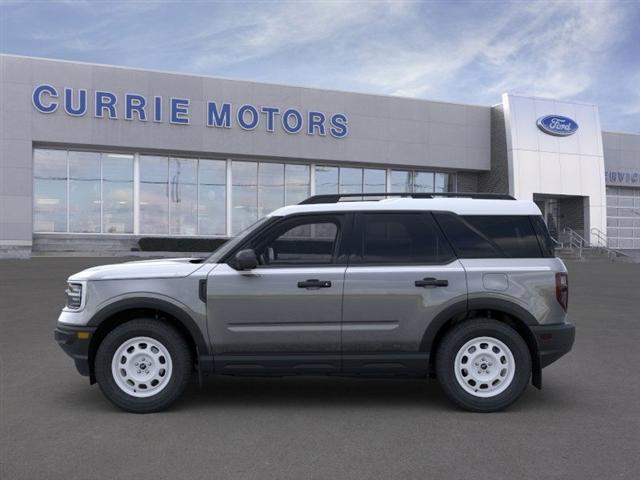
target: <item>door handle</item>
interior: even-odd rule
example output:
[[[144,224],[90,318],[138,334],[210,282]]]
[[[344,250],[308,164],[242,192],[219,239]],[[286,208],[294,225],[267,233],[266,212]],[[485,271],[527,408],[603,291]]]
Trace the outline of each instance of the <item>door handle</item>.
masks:
[[[415,280],[415,287],[446,287],[449,285],[448,280],[444,279],[438,279],[431,277],[427,278],[420,280]]]
[[[297,283],[298,288],[330,288],[332,285],[331,281],[324,281],[316,279],[309,279],[305,281],[301,281]]]

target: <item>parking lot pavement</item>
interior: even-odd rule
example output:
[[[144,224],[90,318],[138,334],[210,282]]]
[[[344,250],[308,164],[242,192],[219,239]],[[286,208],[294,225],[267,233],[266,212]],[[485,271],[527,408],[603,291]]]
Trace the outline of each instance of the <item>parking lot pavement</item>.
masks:
[[[568,479],[639,478],[640,466],[640,265],[604,263],[570,263],[570,314],[578,329],[574,351],[544,371],[544,390],[529,389],[509,411],[495,414],[475,414],[458,411],[447,402],[435,381],[314,378],[253,379],[249,378],[210,378],[202,390],[194,383],[175,407],[164,413],[137,416],[121,412],[104,399],[99,390],[77,374],[72,363],[54,342],[52,331],[63,300],[64,281],[69,274],[92,265],[118,262],[124,259],[43,258],[28,260],[0,260],[0,398],[1,454],[0,477],[4,480],[33,479],[240,479],[425,478]]]

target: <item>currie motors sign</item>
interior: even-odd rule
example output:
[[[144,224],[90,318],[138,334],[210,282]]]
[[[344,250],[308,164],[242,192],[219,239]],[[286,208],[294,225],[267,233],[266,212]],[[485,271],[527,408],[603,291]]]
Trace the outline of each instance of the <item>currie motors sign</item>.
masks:
[[[557,115],[548,115],[538,119],[536,123],[540,130],[550,135],[563,137],[573,135],[578,129],[578,125],[575,121],[568,117]]]
[[[116,94],[108,91],[96,91],[91,95],[92,105],[88,102],[89,92],[85,89],[65,88],[60,92],[52,85],[42,84],[35,87],[32,94],[32,102],[35,109],[42,114],[55,113],[60,107],[67,115],[80,117],[88,114],[96,118],[135,120],[144,122],[149,121],[160,123],[168,122],[172,124],[191,125],[190,106],[190,99],[183,98],[155,96],[149,97],[140,94],[128,93],[119,98]],[[312,110],[304,112],[292,107],[258,106],[247,104],[235,106],[230,103],[207,101],[205,105],[205,113],[204,124],[208,127],[231,129],[235,125],[244,130],[254,130],[260,127],[270,133],[280,129],[289,134],[297,134],[303,131],[308,135],[324,137],[328,134],[337,139],[345,138],[348,134],[348,117],[343,113],[326,114],[320,111]]]

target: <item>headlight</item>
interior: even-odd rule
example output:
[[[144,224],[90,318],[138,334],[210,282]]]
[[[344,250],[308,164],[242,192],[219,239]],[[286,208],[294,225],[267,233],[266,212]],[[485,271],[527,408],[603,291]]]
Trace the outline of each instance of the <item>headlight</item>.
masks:
[[[81,308],[82,304],[82,284],[76,283],[68,283],[66,291],[66,307],[70,309],[77,310]]]

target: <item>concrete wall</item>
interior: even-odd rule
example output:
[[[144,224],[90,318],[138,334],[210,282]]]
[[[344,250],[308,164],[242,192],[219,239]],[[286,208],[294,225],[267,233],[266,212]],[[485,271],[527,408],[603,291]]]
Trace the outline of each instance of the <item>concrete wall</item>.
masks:
[[[478,183],[479,191],[483,192],[504,193],[509,193],[509,172],[504,110],[502,104],[491,108],[491,170],[478,174]]]
[[[187,155],[210,154],[256,158],[288,158],[331,163],[344,163],[483,171],[490,169],[490,108],[384,96],[379,96],[211,78],[60,61],[0,55],[0,249],[30,247],[32,238],[32,149],[34,144],[61,144],[85,147],[134,151],[164,151]],[[348,116],[349,136],[340,139],[327,135],[288,134],[278,127],[273,134],[265,130],[263,118],[260,128],[248,131],[236,126],[230,129],[206,127],[206,101],[231,102],[235,107],[247,103],[259,106],[295,107],[302,111],[319,110],[329,115],[340,112]],[[68,116],[62,107],[50,114],[42,114],[32,105],[32,93],[35,86],[46,83],[54,86],[62,96],[64,87],[88,90],[88,113],[79,117]],[[143,94],[150,102],[153,96],[163,96],[165,118],[162,123],[123,120],[123,101],[125,93]],[[118,120],[94,117],[94,97],[96,89],[112,92],[118,96]],[[190,98],[190,125],[169,124],[166,114],[170,97]]]
[[[573,102],[559,101],[505,94],[503,99],[509,168],[510,193],[520,199],[532,199],[535,193],[551,195],[569,195],[587,197],[588,214],[585,218],[585,230],[589,231],[594,227],[606,232],[606,201],[602,139],[598,109],[595,105]],[[575,120],[579,126],[577,132],[571,136],[561,137],[549,135],[539,130],[536,125],[536,120],[544,115],[565,115]]]

